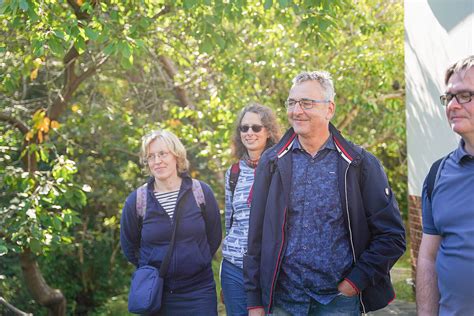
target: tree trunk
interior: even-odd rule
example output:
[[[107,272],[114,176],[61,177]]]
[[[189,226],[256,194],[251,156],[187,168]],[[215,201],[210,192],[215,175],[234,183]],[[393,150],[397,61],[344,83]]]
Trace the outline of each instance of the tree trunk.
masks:
[[[59,316],[66,315],[66,300],[63,294],[60,290],[51,288],[46,282],[43,277],[35,257],[29,249],[25,249],[23,253],[20,254],[20,260],[21,266],[25,280],[27,286],[35,301],[41,305],[47,307],[50,315]]]

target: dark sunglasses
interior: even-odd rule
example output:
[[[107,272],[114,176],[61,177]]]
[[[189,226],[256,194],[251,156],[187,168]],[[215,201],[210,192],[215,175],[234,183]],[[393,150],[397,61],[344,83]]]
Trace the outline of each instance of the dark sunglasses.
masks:
[[[239,125],[239,130],[244,133],[248,132],[250,128],[253,132],[258,133],[265,127],[261,125],[241,125],[240,127]]]

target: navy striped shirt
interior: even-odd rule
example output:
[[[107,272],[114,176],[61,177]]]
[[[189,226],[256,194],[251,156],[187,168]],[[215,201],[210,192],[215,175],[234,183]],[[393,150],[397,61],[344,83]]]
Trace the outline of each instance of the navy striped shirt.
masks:
[[[176,204],[179,191],[180,190],[166,192],[162,193],[158,192],[154,192],[154,194],[160,204],[164,209],[169,216],[172,221],[174,213],[174,212]]]

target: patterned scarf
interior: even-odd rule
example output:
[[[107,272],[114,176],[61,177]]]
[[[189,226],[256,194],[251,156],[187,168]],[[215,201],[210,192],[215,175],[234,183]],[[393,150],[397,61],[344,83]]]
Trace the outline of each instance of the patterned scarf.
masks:
[[[248,166],[254,169],[257,167],[260,157],[258,159],[254,159],[254,160],[249,157],[248,153],[244,153],[243,157],[242,158],[246,163]]]

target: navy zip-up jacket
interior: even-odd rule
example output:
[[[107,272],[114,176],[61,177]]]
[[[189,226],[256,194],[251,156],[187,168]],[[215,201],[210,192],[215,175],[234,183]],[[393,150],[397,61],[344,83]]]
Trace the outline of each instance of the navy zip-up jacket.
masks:
[[[331,123],[329,128],[339,153],[338,170],[337,172],[342,208],[353,257],[353,265],[345,278],[354,287],[359,290],[361,311],[365,313],[385,307],[394,299],[395,295],[390,279],[389,271],[405,250],[405,231],[396,200],[389,186],[386,175],[379,161],[367,151],[346,141]],[[273,305],[275,289],[282,261],[286,248],[286,227],[291,186],[292,168],[291,146],[296,135],[291,127],[278,144],[263,153],[257,168],[253,190],[247,253],[244,257],[244,282],[247,293],[248,309],[264,307],[267,313],[271,313]]]
[[[175,245],[165,279],[165,287],[172,291],[191,291],[213,282],[213,274],[211,266],[211,261],[220,244],[222,237],[221,225],[219,209],[213,193],[207,184],[200,182],[202,187],[205,199],[205,209],[203,213],[195,200],[192,190],[192,179],[186,174],[181,174],[182,182],[178,196],[175,211],[179,217]],[[151,177],[147,183],[147,195],[146,212],[143,220],[142,237],[139,245],[140,240],[136,205],[137,191],[132,192],[127,198],[122,212],[120,238],[123,251],[127,259],[137,267],[149,264],[159,268],[164,257],[171,240],[172,228],[172,223],[169,217],[154,195],[153,191],[155,178]]]

